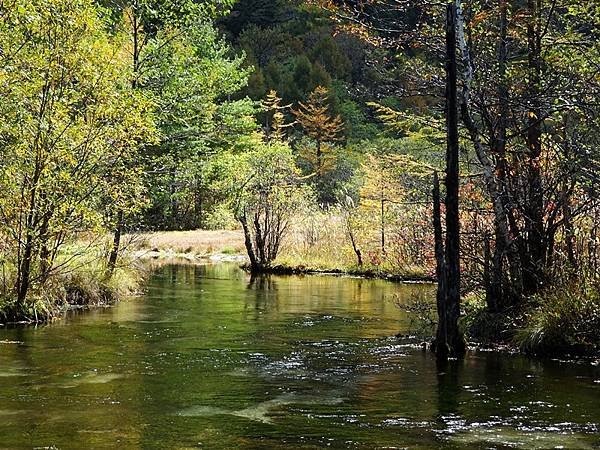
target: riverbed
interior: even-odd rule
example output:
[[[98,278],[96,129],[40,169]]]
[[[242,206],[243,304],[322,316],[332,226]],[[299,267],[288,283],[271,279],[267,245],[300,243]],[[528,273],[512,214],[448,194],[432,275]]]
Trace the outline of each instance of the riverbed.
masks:
[[[398,339],[395,334],[411,334],[410,318],[395,304],[433,296],[433,286],[330,276],[276,276],[252,278],[233,264],[162,266],[149,280],[145,294],[108,308],[73,312],[60,321],[44,326],[0,329],[0,448],[173,448],[260,449],[323,448],[411,448],[416,449],[545,448],[600,449],[600,367],[592,361],[539,360],[500,352],[471,351],[463,361],[452,361],[442,368],[411,339]]]

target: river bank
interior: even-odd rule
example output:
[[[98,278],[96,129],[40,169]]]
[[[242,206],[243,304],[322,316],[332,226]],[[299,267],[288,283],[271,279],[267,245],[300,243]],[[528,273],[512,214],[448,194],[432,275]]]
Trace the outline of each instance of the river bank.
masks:
[[[25,306],[18,307],[6,295],[0,298],[0,323],[39,323],[59,317],[68,309],[110,305],[125,297],[138,293],[148,274],[165,265],[187,263],[204,265],[209,264],[230,263],[248,270],[242,232],[223,230],[213,231],[199,230],[135,234],[125,235],[124,254],[112,277],[107,278],[105,264],[98,252],[56,278],[44,292],[36,292]],[[600,326],[600,298],[597,285],[567,283],[530,299],[521,306],[502,313],[489,313],[481,295],[471,295],[463,300],[462,326],[469,340],[479,348],[492,348],[543,356],[577,356],[598,355],[600,347],[600,340],[596,331]],[[401,283],[434,283],[435,279],[423,269],[415,268],[393,272],[383,270],[382,265],[351,266],[334,259],[334,255],[321,255],[314,264],[309,264],[288,248],[274,265],[265,270],[264,274],[281,275],[329,275],[382,280]],[[415,322],[435,323],[437,317],[434,303],[429,299],[427,308],[423,304],[410,306],[407,311]]]
[[[600,350],[600,337],[596,331],[600,326],[600,298],[597,282],[582,283],[567,282],[561,283],[525,301],[518,307],[499,313],[493,313],[487,310],[482,293],[471,294],[463,300],[462,327],[469,340],[484,348],[508,349],[538,356],[597,355]],[[393,266],[383,261],[370,261],[359,267],[346,255],[335,254],[326,247],[314,247],[309,250],[293,241],[283,247],[280,255],[272,266],[265,269],[262,273],[276,275],[334,275],[386,280],[394,282],[416,282],[433,283],[437,280],[428,268],[397,265]],[[133,254],[137,257],[154,259],[158,261],[223,262],[237,263],[248,271],[248,264],[241,231],[200,231],[154,233],[140,236],[137,241],[144,243]],[[431,321],[436,319],[434,304],[428,309],[421,305],[412,308],[420,317],[415,317],[416,321]]]
[[[9,281],[15,276],[4,272],[5,283],[0,293],[0,327],[18,324],[24,325],[45,323],[61,318],[68,310],[110,306],[125,298],[137,295],[141,292],[149,274],[147,266],[128,256],[123,256],[118,265],[109,275],[105,260],[92,255],[88,255],[87,261],[79,261],[71,266],[65,265],[58,270],[41,286],[33,286],[24,302],[19,302]]]
[[[528,355],[552,357],[563,356],[600,356],[600,281],[582,278],[557,284],[502,312],[492,312],[488,310],[482,297],[472,296],[463,302],[464,317],[463,322],[465,331],[473,338],[485,345],[509,345]]]
[[[352,267],[343,269],[337,268],[324,268],[308,267],[304,265],[297,265],[275,264],[273,266],[263,269],[260,273],[275,275],[341,275],[357,277],[368,279],[379,279],[393,282],[418,283],[435,283],[435,278],[421,272],[391,273],[370,268]],[[251,269],[247,263],[242,265],[243,269],[248,271]]]
[[[127,238],[131,243],[127,252],[135,258],[165,260],[174,259],[204,262],[237,262],[245,266],[248,261],[242,230],[192,230],[190,231],[166,231],[128,235]],[[279,275],[303,275],[316,274],[345,275],[401,282],[436,282],[430,268],[410,266],[397,267],[378,261],[367,262],[358,267],[352,258],[347,255],[342,256],[320,248],[314,248],[311,253],[301,251],[301,245],[293,241],[283,246],[279,256],[272,266],[265,269],[264,273]]]

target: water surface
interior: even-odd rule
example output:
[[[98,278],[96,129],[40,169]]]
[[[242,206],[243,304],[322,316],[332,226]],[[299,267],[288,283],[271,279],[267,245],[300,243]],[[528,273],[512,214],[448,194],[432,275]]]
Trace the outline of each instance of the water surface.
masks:
[[[164,267],[150,280],[146,295],[110,308],[72,314],[65,320],[43,327],[0,330],[0,448],[175,448],[407,448],[422,449],[535,448],[600,449],[600,368],[591,362],[533,361],[521,356],[473,351],[464,361],[437,368],[432,356],[392,336],[408,332],[408,320],[392,300],[431,295],[432,286],[391,284],[383,281],[321,276],[249,278],[234,265]]]

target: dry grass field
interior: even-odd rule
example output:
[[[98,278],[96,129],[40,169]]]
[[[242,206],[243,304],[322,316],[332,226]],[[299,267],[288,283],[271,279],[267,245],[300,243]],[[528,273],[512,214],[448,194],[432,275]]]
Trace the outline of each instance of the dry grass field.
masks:
[[[149,233],[144,233],[128,235],[126,239],[129,243],[129,249],[136,251],[142,251],[203,256],[207,256],[216,254],[237,255],[241,255],[245,254],[243,234],[241,231],[219,230],[192,230],[190,231],[169,231]]]

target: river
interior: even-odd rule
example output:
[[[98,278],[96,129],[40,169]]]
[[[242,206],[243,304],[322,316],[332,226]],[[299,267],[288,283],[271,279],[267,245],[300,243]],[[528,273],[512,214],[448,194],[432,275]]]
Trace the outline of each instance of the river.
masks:
[[[146,294],[109,308],[70,313],[65,319],[46,326],[0,329],[0,448],[102,448],[113,449],[166,448],[178,449],[199,448],[231,449],[354,448],[470,449],[489,448],[600,448],[600,367],[589,361],[536,360],[499,352],[471,351],[465,359],[439,368],[431,355],[393,335],[408,332],[409,320],[394,302],[433,294],[432,286],[328,276],[250,278],[233,264],[173,265],[160,268],[149,280]]]

